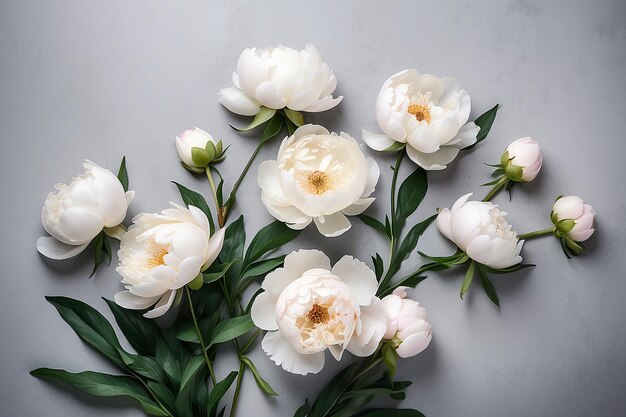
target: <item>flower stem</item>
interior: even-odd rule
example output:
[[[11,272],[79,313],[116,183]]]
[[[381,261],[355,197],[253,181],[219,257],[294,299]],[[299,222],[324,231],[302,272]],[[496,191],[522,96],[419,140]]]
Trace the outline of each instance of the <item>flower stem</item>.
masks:
[[[256,147],[232,189],[228,199],[225,205],[222,209],[223,222],[225,222],[227,218],[230,207],[234,204],[235,197],[238,189],[256,157],[264,145],[265,141],[259,141]]]
[[[522,240],[522,239],[526,240],[529,239],[546,235],[553,234],[555,229],[554,227],[544,229],[527,233],[521,234],[518,235],[518,239]]]
[[[482,201],[484,202],[488,202],[507,185],[509,181],[504,175],[494,186]]]
[[[219,204],[219,200],[218,200],[216,187],[213,179],[211,169],[208,165],[205,170],[207,178],[209,182],[216,208],[217,214],[216,212],[219,227],[221,228],[224,226],[225,220],[223,216],[223,211]]]
[[[244,364],[240,357],[239,356],[240,361],[239,370],[237,377],[235,392],[234,392],[232,404],[231,408],[230,417],[234,417],[236,412],[236,408],[238,399],[241,389],[242,384],[243,376],[245,369]]]
[[[399,151],[393,171],[391,187],[391,193],[390,197],[391,201],[391,233],[389,245],[389,266],[386,274],[378,287],[384,287],[392,277],[389,275],[393,261],[397,242],[396,235],[399,231],[396,230],[395,214],[396,206],[396,188],[398,173],[406,150],[403,149]]]
[[[207,351],[200,329],[198,323],[195,313],[191,296],[189,288],[185,285],[185,290],[193,322],[203,353],[211,378],[214,386],[217,382]]]

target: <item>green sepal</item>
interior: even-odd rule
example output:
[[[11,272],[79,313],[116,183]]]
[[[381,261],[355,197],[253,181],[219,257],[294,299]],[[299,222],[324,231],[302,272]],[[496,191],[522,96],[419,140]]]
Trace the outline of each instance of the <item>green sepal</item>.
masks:
[[[296,111],[288,108],[284,108],[283,110],[288,119],[297,127],[303,126],[304,122],[304,116],[302,112]]]
[[[212,158],[210,154],[206,149],[198,147],[192,147],[191,151],[192,161],[196,167],[203,167],[209,164],[213,158]]]
[[[564,219],[556,222],[555,225],[556,229],[563,234],[566,234],[570,232],[574,227],[576,223],[574,219]]]
[[[503,154],[501,156],[500,163],[500,167],[504,168],[504,167],[508,166],[510,161],[509,154],[508,150],[505,150]]]
[[[473,148],[479,143],[483,141],[487,136],[490,131],[494,121],[496,117],[497,112],[499,108],[499,104],[496,104],[495,106],[478,117],[474,122],[480,129],[477,135],[475,143],[462,149],[464,150],[468,150]]]
[[[259,111],[255,116],[253,120],[247,127],[241,128],[237,128],[231,125],[234,130],[241,132],[245,132],[253,129],[263,124],[272,118],[276,114],[276,110],[272,109],[262,106]]]
[[[515,165],[513,164],[509,164],[505,167],[504,172],[505,176],[509,179],[516,182],[522,182],[523,168],[522,166]]]
[[[475,264],[473,260],[470,264],[463,281],[461,286],[460,293],[460,298],[463,299],[464,294],[467,292],[473,280],[474,275],[475,271]]]
[[[397,360],[398,356],[396,352],[394,347],[388,342],[383,345],[381,351],[381,355],[384,363],[389,370],[391,376],[395,375],[397,368]]]
[[[393,144],[383,150],[383,152],[393,152],[402,150],[406,147],[406,143],[396,142],[393,143]]]
[[[202,286],[204,282],[203,275],[202,273],[199,273],[192,281],[187,284],[190,289],[196,291],[194,290],[199,290]]]
[[[190,166],[186,164],[182,161],[180,161],[181,165],[187,170],[195,174],[204,174],[205,172],[204,168],[199,168]]]
[[[120,182],[122,185],[125,192],[128,191],[129,187],[129,182],[128,175],[126,167],[126,162],[125,155],[122,159],[118,172],[117,177]]]

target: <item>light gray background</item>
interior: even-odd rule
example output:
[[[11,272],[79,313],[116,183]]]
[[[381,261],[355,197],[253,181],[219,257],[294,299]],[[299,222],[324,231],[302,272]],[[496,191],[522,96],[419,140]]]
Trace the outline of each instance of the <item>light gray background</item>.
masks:
[[[414,220],[421,219],[470,190],[483,197],[490,170],[482,162],[497,162],[504,147],[513,140],[530,134],[541,143],[546,163],[536,182],[516,188],[511,204],[504,193],[496,198],[517,230],[524,232],[548,226],[550,206],[557,194],[578,194],[593,204],[598,213],[598,229],[583,257],[569,261],[562,254],[557,240],[549,237],[526,243],[524,259],[538,265],[534,269],[494,278],[503,307],[496,310],[477,286],[463,303],[458,297],[462,271],[429,277],[414,294],[428,310],[434,331],[433,343],[421,356],[401,362],[399,376],[415,381],[403,405],[418,408],[430,417],[465,416],[619,416],[626,405],[626,364],[624,244],[626,206],[624,198],[626,109],[626,5],[623,0],[438,2],[434,1],[360,1],[272,2],[68,1],[43,2],[3,0],[0,4],[0,113],[2,200],[0,373],[2,416],[141,416],[129,400],[95,399],[30,377],[26,372],[40,366],[110,371],[110,367],[82,343],[42,297],[53,294],[75,297],[106,310],[100,296],[110,297],[121,288],[113,265],[88,281],[90,262],[87,256],[64,262],[48,262],[36,253],[35,240],[44,233],[40,223],[40,206],[56,182],[66,182],[81,170],[81,160],[87,157],[115,171],[123,154],[127,156],[131,187],[138,192],[129,214],[161,210],[178,197],[171,179],[207,193],[206,180],[193,177],[179,166],[174,147],[174,136],[187,127],[200,126],[232,146],[223,168],[230,185],[254,146],[255,139],[239,136],[227,124],[243,125],[247,120],[231,115],[216,102],[216,91],[230,84],[238,55],[245,47],[284,44],[297,48],[314,42],[340,81],[337,92],[346,96],[340,106],[326,113],[307,116],[307,120],[360,137],[360,127],[377,131],[373,106],[379,87],[388,76],[404,68],[457,77],[472,97],[473,117],[499,102],[503,105],[487,142],[464,155],[445,171],[429,174],[430,191]],[[313,397],[339,367],[331,362],[321,374],[305,378],[281,372],[257,347],[252,355],[260,370],[281,395],[277,402],[262,396],[250,378],[245,380],[239,415],[290,415],[306,396]],[[386,254],[385,243],[355,220],[353,229],[338,239],[323,239],[310,227],[292,247],[322,248],[335,260],[346,252],[366,261],[374,250]],[[239,192],[249,235],[272,219],[260,204],[255,165]],[[391,158],[377,155],[382,171],[374,213],[381,214],[387,209]],[[451,254],[452,248],[432,227],[421,240],[420,249],[434,255]],[[226,353],[217,373],[224,376],[235,363]],[[274,157],[277,143],[263,151],[258,160]],[[416,254],[407,263],[418,266]],[[403,165],[404,176],[412,164]]]

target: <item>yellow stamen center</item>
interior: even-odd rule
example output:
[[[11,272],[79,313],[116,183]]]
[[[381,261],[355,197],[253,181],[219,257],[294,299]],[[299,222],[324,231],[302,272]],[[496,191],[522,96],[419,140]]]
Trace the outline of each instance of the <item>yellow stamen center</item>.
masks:
[[[329,181],[328,175],[324,172],[315,170],[311,172],[307,177],[306,184],[306,188],[309,193],[314,194],[322,194],[329,189],[328,179]]]
[[[413,114],[419,122],[426,121],[426,123],[430,123],[431,119],[431,114],[428,106],[423,105],[419,104],[410,104],[408,108],[408,113]]]
[[[307,316],[308,320],[315,324],[322,324],[327,323],[330,319],[330,315],[327,307],[322,306],[316,303],[312,307],[310,311],[308,312]]]
[[[164,265],[165,263],[164,258],[168,253],[167,249],[161,249],[151,257],[148,259],[147,263],[150,268],[153,268],[157,266]]]

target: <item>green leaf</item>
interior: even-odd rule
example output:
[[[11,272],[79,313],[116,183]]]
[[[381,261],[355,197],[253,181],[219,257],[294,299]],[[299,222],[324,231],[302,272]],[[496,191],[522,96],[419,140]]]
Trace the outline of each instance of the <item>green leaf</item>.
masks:
[[[411,228],[402,242],[393,259],[392,259],[388,274],[389,276],[393,276],[400,268],[404,260],[408,258],[410,254],[416,247],[420,237],[428,227],[435,219],[438,215],[434,215],[417,224]]]
[[[180,340],[187,342],[194,343],[200,343],[194,325],[186,322],[180,326],[176,332],[176,337]]]
[[[443,257],[436,257],[430,256],[418,250],[418,254],[423,257],[436,263],[443,264],[458,264],[466,262],[470,258],[463,252],[459,250],[454,254],[449,256]]]
[[[417,410],[407,409],[397,409],[389,408],[385,409],[381,408],[382,409],[372,409],[360,414],[354,417],[425,417],[425,415]]]
[[[241,316],[233,318],[220,322],[216,327],[214,331],[213,337],[207,348],[217,344],[232,340],[245,334],[254,329],[255,327],[250,315]]]
[[[383,223],[376,219],[370,216],[364,214],[360,214],[356,216],[366,225],[370,227],[379,232],[388,239],[390,239],[387,229]]]
[[[302,112],[289,109],[290,108],[284,108],[284,112],[287,117],[296,127],[301,127],[304,123],[304,116]]]
[[[57,309],[63,320],[67,322],[80,338],[97,350],[114,363],[124,369],[126,365],[120,355],[123,350],[111,325],[102,314],[85,303],[80,301],[65,297],[53,297],[49,296],[45,298]]]
[[[412,382],[405,381],[404,383],[398,382],[392,387],[378,387],[349,391],[345,393],[342,397],[343,399],[365,396],[392,395],[402,393],[403,395],[405,390]]]
[[[481,280],[482,285],[485,292],[489,298],[498,308],[500,307],[499,300],[496,290],[493,284],[486,274],[481,270],[480,265],[478,270]]]
[[[276,249],[296,238],[300,234],[300,230],[295,230],[288,227],[285,223],[279,221],[275,221],[260,229],[252,240],[246,252],[243,263],[244,270],[251,263],[259,259],[264,255],[271,251]]]
[[[93,277],[97,270],[99,266],[103,261],[102,256],[104,249],[104,245],[105,235],[103,230],[95,237],[94,237],[90,243],[93,247],[94,259],[94,266],[90,275],[89,274],[89,278]]]
[[[198,374],[206,367],[203,356],[193,356],[188,362],[182,374],[180,387],[176,397],[176,407],[177,415],[183,417],[193,417],[191,391],[195,386]]]
[[[568,236],[564,235],[562,239],[566,246],[570,251],[572,255],[577,256],[581,255],[583,253],[584,249],[582,245],[580,243],[576,242]]]
[[[127,171],[126,166],[126,162],[125,155],[122,159],[118,172],[117,177],[121,184],[122,184],[124,191],[128,191],[129,187],[129,180]]]
[[[474,148],[475,146],[486,138],[489,132],[495,119],[499,106],[497,103],[494,107],[487,111],[477,118],[474,122],[480,129],[477,135],[477,139],[475,143],[471,145],[462,149],[466,150]]]
[[[209,222],[211,236],[215,232],[215,227],[211,212],[208,205],[206,201],[202,195],[194,191],[189,189],[179,183],[172,181],[177,187],[183,201],[187,206],[194,206],[204,212],[207,217]]]
[[[282,117],[278,114],[271,119],[264,130],[260,139],[260,142],[263,143],[269,140],[279,134],[281,130],[283,125],[283,121]]]
[[[147,385],[161,402],[169,409],[175,410],[176,398],[173,392],[164,385],[153,381],[147,381]]]
[[[234,261],[228,262],[221,264],[213,265],[203,273],[203,279],[205,284],[207,284],[216,281],[224,276],[233,264],[239,260]]]
[[[481,268],[486,272],[494,274],[505,274],[513,272],[535,266],[534,264],[520,264],[522,263],[506,268],[496,269],[485,266],[486,265],[481,265]]]
[[[123,353],[124,359],[128,367],[137,374],[149,379],[162,383],[166,382],[166,376],[160,365],[152,358],[147,356],[134,355]]]
[[[240,359],[242,363],[244,363],[251,371],[257,384],[262,391],[266,394],[272,396],[278,396],[278,393],[275,392],[268,382],[263,379],[260,375],[256,367],[252,361],[248,357],[242,356]]]
[[[392,213],[395,220],[395,226],[396,230],[393,230],[394,237],[399,238],[407,218],[414,213],[426,194],[428,187],[426,171],[421,168],[418,168],[404,180],[399,189],[397,199],[396,213]]]
[[[358,371],[358,364],[353,364],[338,373],[320,393],[317,399],[313,405],[310,412],[307,417],[325,417],[339,399],[345,390],[349,388],[349,384]]]
[[[245,241],[244,218],[242,214],[239,218],[227,226],[224,239],[223,247],[219,257],[221,262],[224,263],[231,262],[239,258],[243,258],[243,254]]]
[[[239,373],[235,371],[233,371],[221,381],[216,384],[210,392],[207,407],[209,417],[213,417],[216,416],[218,406],[220,401],[229,389]]]
[[[475,263],[472,261],[470,264],[463,281],[461,286],[460,293],[460,298],[463,299],[464,294],[467,292],[472,282],[474,276],[475,268]]]
[[[271,258],[253,263],[245,270],[241,278],[244,279],[250,277],[254,277],[263,276],[268,273],[279,267],[283,264],[286,255],[282,255],[282,256]]]
[[[241,128],[237,128],[231,125],[231,129],[232,128],[237,131],[242,132],[248,131],[253,129],[261,125],[271,119],[276,114],[276,110],[272,109],[262,106],[259,111],[255,116],[253,120],[247,127]]]
[[[106,303],[113,314],[117,324],[127,340],[137,353],[144,355],[154,356],[157,342],[160,334],[160,330],[157,324],[152,320],[144,318],[141,313],[135,310],[131,310],[125,309],[117,305],[114,301],[103,298]]]
[[[401,150],[405,148],[407,143],[395,142],[383,150],[383,152],[393,152]]]
[[[297,409],[293,417],[306,417],[310,411],[312,406],[308,403],[308,399],[306,399],[304,404]]]
[[[379,281],[382,277],[384,270],[384,262],[381,256],[377,253],[376,252],[376,257],[372,256],[372,259],[374,267],[375,275]]]
[[[128,376],[118,376],[89,371],[77,373],[72,373],[62,370],[46,368],[40,368],[30,372],[30,374],[36,377],[65,382],[77,389],[95,396],[108,397],[126,396],[135,399],[146,413],[153,416],[169,416],[169,414],[150,398],[148,393],[138,381]]]
[[[183,392],[186,388],[187,389],[197,373],[206,366],[204,360],[203,356],[193,356],[187,364],[182,374],[181,379],[181,384],[179,392]]]
[[[182,370],[180,364],[165,338],[159,338],[156,343],[156,347],[155,358],[169,378],[176,389],[179,387],[182,375]],[[173,343],[178,343],[178,341],[174,341]]]

